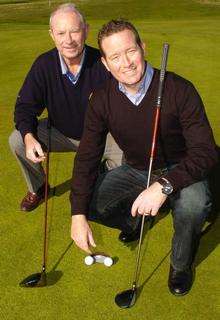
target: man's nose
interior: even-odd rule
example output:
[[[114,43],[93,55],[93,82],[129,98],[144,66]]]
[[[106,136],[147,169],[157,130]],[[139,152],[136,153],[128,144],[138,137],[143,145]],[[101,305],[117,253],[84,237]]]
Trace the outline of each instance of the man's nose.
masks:
[[[123,66],[125,67],[129,67],[131,65],[131,61],[129,57],[128,57],[126,53],[124,56],[123,54]]]
[[[65,36],[65,41],[68,43],[72,43],[72,38],[70,33],[68,31]]]

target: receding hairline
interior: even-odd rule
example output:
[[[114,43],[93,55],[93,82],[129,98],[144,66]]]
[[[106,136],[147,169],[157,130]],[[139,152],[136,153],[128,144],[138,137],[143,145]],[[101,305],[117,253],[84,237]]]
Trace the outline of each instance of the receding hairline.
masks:
[[[72,13],[76,14],[79,18],[82,25],[85,25],[86,23],[85,19],[82,13],[76,8],[75,4],[71,3],[67,3],[59,6],[52,12],[50,16],[49,23],[50,29],[52,29],[53,20],[56,15],[60,13]]]

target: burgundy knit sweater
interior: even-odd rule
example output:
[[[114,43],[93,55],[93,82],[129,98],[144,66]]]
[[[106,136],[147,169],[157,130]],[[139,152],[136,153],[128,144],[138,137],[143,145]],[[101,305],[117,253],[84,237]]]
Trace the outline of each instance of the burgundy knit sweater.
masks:
[[[137,169],[144,170],[148,168],[151,144],[153,123],[159,79],[159,70],[155,70],[151,84],[145,96],[139,105],[135,106],[118,88],[118,82],[114,79],[109,80],[104,88],[95,92],[90,101],[90,105],[87,112],[83,135],[75,161],[70,198],[72,214],[87,214],[90,201],[96,180],[99,166],[105,147],[106,134],[110,132],[124,153],[127,164]],[[211,168],[216,164],[217,160],[216,148],[211,129],[207,119],[202,101],[195,88],[190,82],[171,72],[166,73],[165,83],[161,111],[157,151],[152,169],[164,168],[173,164],[178,164],[165,175],[173,186],[175,192],[206,177]]]

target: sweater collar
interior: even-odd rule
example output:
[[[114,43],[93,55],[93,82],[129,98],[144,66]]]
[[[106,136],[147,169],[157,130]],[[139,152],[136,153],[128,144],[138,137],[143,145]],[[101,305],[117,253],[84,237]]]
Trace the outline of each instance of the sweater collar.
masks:
[[[133,94],[132,94],[128,92],[123,84],[119,82],[118,86],[120,91],[125,94],[130,101],[137,106],[137,104],[138,106],[146,94],[153,78],[154,70],[150,64],[148,62],[145,69],[145,72],[142,80],[139,86],[137,93]]]
[[[85,56],[86,48],[84,48],[82,56],[77,73],[75,74],[74,74],[69,70],[67,65],[64,59],[60,53],[58,50],[59,59],[61,68],[61,70],[62,74],[67,76],[72,83],[75,84],[76,84],[80,76],[82,68],[85,58]]]

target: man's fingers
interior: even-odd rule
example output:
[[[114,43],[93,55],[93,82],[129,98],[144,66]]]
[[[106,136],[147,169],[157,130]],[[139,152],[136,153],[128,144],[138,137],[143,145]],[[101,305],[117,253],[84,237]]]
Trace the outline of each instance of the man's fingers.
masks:
[[[152,216],[156,216],[158,212],[159,208],[152,208],[150,212],[151,217]]]
[[[43,151],[40,144],[36,143],[38,144],[35,144],[35,149],[37,153],[40,157],[43,157],[44,155]]]
[[[134,218],[136,216],[138,208],[138,204],[137,200],[135,200],[132,206],[131,210],[131,214]]]
[[[32,134],[28,133],[27,133],[24,138],[26,153],[26,157],[30,160],[35,163],[43,161],[45,158],[42,148],[39,142],[34,138]]]
[[[88,244],[87,244],[83,246],[82,245],[81,249],[89,254],[92,254],[91,250],[89,248]]]
[[[71,232],[71,236],[77,246],[84,251],[90,254],[92,253],[90,249],[90,245],[91,246],[95,247],[96,245],[93,238],[92,232],[88,223],[86,219],[85,215],[80,214],[78,215],[72,216]]]
[[[30,160],[35,163],[43,161],[45,158],[44,154],[41,156],[40,157],[38,150],[37,152],[36,148],[31,148],[33,149],[28,149],[26,153],[26,157]]]
[[[89,244],[94,247],[96,247],[96,245],[93,237],[92,232],[89,232],[88,234]]]
[[[84,251],[85,251],[90,254],[91,254],[91,249],[90,251],[89,246],[87,240],[81,240],[83,239],[79,240],[75,240],[73,239],[78,247]]]
[[[36,144],[35,147],[35,155],[39,162],[44,160],[45,158],[45,156],[42,149],[40,144]]]
[[[27,150],[26,155],[26,157],[30,160],[35,163],[38,162],[38,159],[35,154],[33,149],[29,149],[31,150]]]

